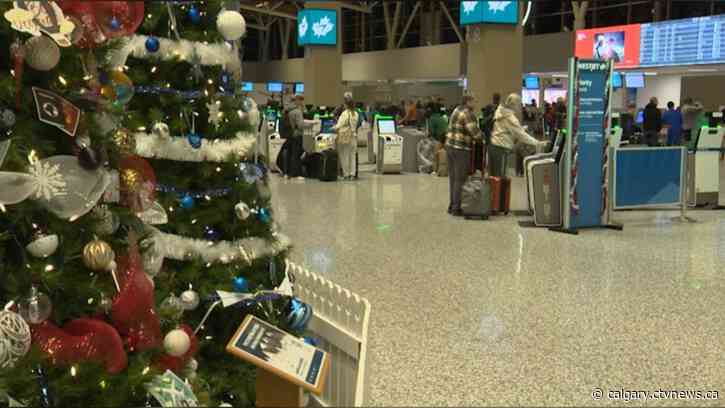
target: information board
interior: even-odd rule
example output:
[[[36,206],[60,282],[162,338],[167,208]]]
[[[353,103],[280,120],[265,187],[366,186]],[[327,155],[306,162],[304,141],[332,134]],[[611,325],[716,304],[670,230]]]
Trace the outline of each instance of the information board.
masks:
[[[705,17],[641,24],[641,47],[640,66],[657,66],[703,64],[719,63],[725,61],[725,15]]]
[[[609,77],[611,73],[611,62],[605,61],[576,59],[576,70],[575,97],[570,105],[569,112],[572,117],[572,128],[573,141],[571,151],[571,162],[572,172],[570,198],[570,228],[594,227],[601,225],[603,211],[604,153],[609,104]]]
[[[301,339],[285,332],[270,324],[252,315],[248,315],[227,345],[227,351],[255,365],[279,376],[294,384],[301,386],[310,391],[318,394],[322,392],[326,375],[329,368],[329,356],[326,352],[306,343]]]

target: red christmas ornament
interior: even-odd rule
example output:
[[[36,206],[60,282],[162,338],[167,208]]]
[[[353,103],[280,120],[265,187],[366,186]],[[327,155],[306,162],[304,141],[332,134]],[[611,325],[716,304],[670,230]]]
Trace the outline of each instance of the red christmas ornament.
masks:
[[[107,37],[114,38],[131,35],[136,31],[143,21],[144,17],[144,1],[93,1],[92,6],[96,21],[99,27]]]
[[[156,362],[156,366],[160,368],[163,371],[170,370],[178,374],[180,374],[188,361],[197,353],[199,345],[198,340],[193,330],[188,326],[183,324],[178,327],[180,329],[187,333],[191,341],[189,349],[183,356],[176,357],[166,354],[161,355]]]
[[[127,367],[127,356],[121,338],[115,328],[100,320],[91,318],[80,318],[67,323],[62,329],[47,321],[31,326],[32,343],[39,346],[42,351],[49,355],[52,363],[65,365],[87,361],[94,361],[103,363],[110,374],[118,374]]]
[[[111,316],[112,322],[124,339],[130,351],[141,351],[160,346],[162,339],[159,318],[155,311],[154,288],[143,270],[141,259],[134,235],[129,233],[129,246],[127,255],[117,258],[117,275],[121,289],[113,301]]]

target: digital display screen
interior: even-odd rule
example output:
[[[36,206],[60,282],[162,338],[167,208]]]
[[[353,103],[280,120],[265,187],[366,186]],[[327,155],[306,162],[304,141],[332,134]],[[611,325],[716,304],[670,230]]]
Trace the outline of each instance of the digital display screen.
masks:
[[[617,72],[613,72],[612,75],[611,81],[612,83],[612,87],[615,89],[622,88],[623,85],[621,73]]]
[[[297,94],[303,94],[304,92],[304,83],[296,83],[294,93]]]
[[[539,88],[539,78],[535,76],[526,76],[524,82],[524,87],[527,89],[534,90],[538,90]]]
[[[644,88],[645,84],[644,73],[625,73],[625,84],[627,88]]]
[[[615,63],[615,67],[638,67],[640,58],[640,24],[582,30],[576,31],[575,56],[581,58],[590,59],[613,60]]]
[[[253,83],[251,82],[243,82],[242,85],[242,91],[245,92],[252,92],[253,90]]]
[[[658,22],[582,30],[576,31],[575,57],[614,60],[616,68],[627,68],[684,65],[712,64],[725,62],[725,15],[710,16]]]
[[[644,122],[644,111],[642,110],[640,110],[637,115],[634,123],[641,124]]]
[[[706,64],[717,63],[725,61],[725,15],[718,15],[705,17],[641,24],[641,49],[640,66],[656,66],[679,65]]]
[[[395,121],[391,119],[380,119],[382,120],[378,120],[378,133],[381,134],[395,134],[396,132],[396,128]]]
[[[321,124],[321,134],[328,134],[333,133],[333,127],[334,127],[336,123],[333,117],[328,119],[322,119]]]
[[[280,93],[282,93],[282,90],[284,87],[281,82],[271,82],[267,83],[267,92]]]

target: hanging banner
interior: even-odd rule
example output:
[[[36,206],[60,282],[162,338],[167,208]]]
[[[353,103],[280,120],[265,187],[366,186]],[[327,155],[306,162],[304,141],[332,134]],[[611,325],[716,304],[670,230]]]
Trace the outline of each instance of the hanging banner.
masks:
[[[612,69],[610,61],[576,59],[572,67],[575,72],[569,74],[574,80],[572,97],[569,104],[569,113],[570,117],[568,134],[572,135],[568,161],[570,165],[569,180],[569,222],[567,227],[571,229],[602,226],[602,215],[607,206],[606,193],[607,189],[606,180],[606,134],[609,118],[609,98],[611,86],[609,80]]]

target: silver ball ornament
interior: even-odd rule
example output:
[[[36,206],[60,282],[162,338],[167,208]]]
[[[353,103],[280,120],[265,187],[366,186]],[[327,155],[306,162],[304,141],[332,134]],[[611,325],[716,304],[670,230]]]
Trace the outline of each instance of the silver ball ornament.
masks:
[[[12,366],[14,362],[25,355],[29,351],[31,343],[31,335],[29,326],[20,315],[11,311],[4,310],[0,312],[0,367],[5,368]]]
[[[184,309],[188,311],[196,309],[200,303],[200,299],[199,294],[195,291],[190,289],[185,291],[181,293],[180,300]]]
[[[246,23],[244,18],[238,11],[226,10],[219,13],[216,20],[217,29],[226,41],[234,41],[240,39],[246,32]]]
[[[249,206],[245,203],[244,202],[240,202],[235,205],[235,213],[238,219],[243,221],[247,219],[251,214],[251,210]]]
[[[168,316],[174,320],[178,320],[182,315],[185,309],[183,302],[179,298],[172,294],[163,300],[159,308],[164,315]]]
[[[32,324],[38,324],[43,322],[49,318],[52,313],[52,303],[49,297],[45,294],[39,291],[36,287],[32,287],[30,293],[26,298],[21,300],[18,305],[19,314],[28,322]]]
[[[59,237],[55,234],[48,235],[40,233],[35,236],[33,241],[26,245],[26,250],[33,256],[37,258],[46,258],[55,253],[59,245]]]
[[[29,66],[38,71],[49,71],[56,67],[60,60],[61,54],[58,45],[48,36],[40,35],[42,36],[32,37],[26,41],[25,45],[26,53],[25,60]]]
[[[12,110],[8,109],[2,109],[0,112],[0,128],[11,128],[16,122],[16,115]]]
[[[175,329],[166,334],[164,341],[164,349],[166,353],[174,357],[178,357],[182,356],[187,353],[191,345],[191,340],[188,334],[184,331],[180,329]]]

